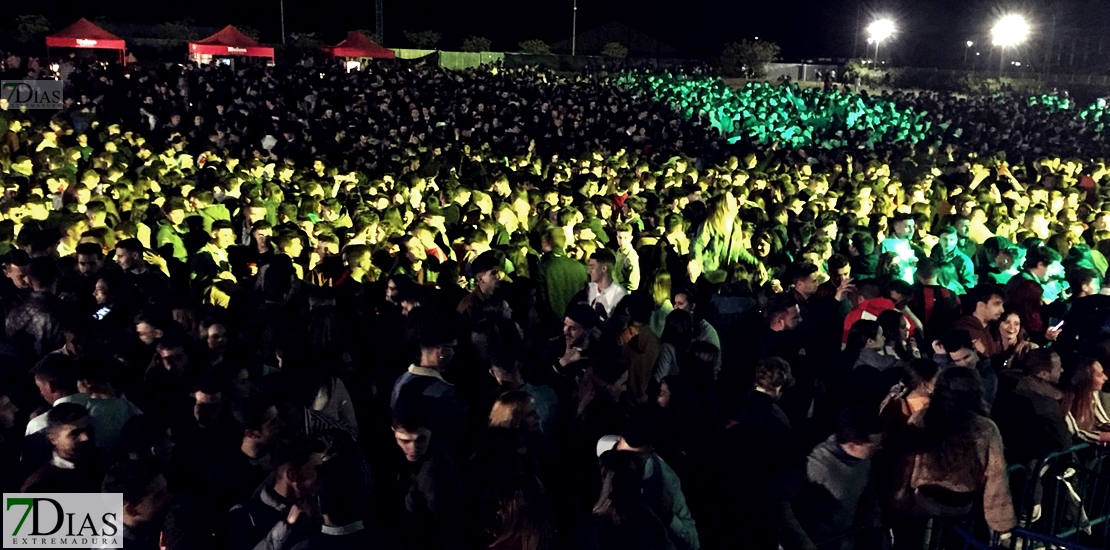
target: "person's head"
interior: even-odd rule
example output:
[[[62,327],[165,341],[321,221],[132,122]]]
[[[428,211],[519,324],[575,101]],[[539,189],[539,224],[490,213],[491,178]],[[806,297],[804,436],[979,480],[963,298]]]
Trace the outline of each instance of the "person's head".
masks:
[[[952,329],[943,335],[940,340],[943,347],[948,354],[951,361],[954,365],[962,367],[975,368],[980,359],[975,349],[970,335],[967,330],[959,329]]]
[[[129,238],[118,241],[115,248],[115,259],[117,263],[124,272],[140,268],[144,265],[143,255],[145,248],[137,238]]]
[[[633,242],[633,230],[631,224],[622,224],[617,227],[616,235],[617,244],[620,249],[625,249],[632,248]]]
[[[1044,348],[1039,348],[1027,352],[1021,362],[1025,372],[1029,375],[1051,384],[1058,384],[1063,373],[1063,368],[1059,355],[1050,349]]]
[[[277,441],[284,427],[284,423],[276,407],[270,401],[257,396],[248,396],[233,402],[230,409],[231,417],[234,421],[244,443],[249,442],[257,447],[264,448],[271,446]]]
[[[827,260],[828,272],[832,284],[838,287],[846,280],[851,279],[851,268],[849,258],[841,254],[834,254]]]
[[[956,250],[959,238],[956,228],[952,226],[947,226],[940,230],[938,237],[939,237],[938,245],[944,254],[949,254]]]
[[[449,327],[441,321],[434,320],[423,327],[418,339],[421,356],[420,366],[435,369],[442,371],[449,365],[455,354],[455,349],[457,342]]]
[[[816,265],[807,262],[803,262],[792,265],[789,271],[789,276],[794,289],[798,294],[807,299],[813,295],[817,290],[819,283],[817,276],[820,269]]]
[[[679,309],[694,313],[697,305],[697,294],[693,289],[687,288],[683,288],[674,293],[674,305],[675,309]]]
[[[543,235],[541,241],[541,248],[543,252],[552,252],[561,253],[565,252],[566,246],[566,232],[558,228],[549,228]]]
[[[39,390],[40,394],[47,403],[52,404],[60,398],[78,393],[77,384],[78,371],[75,362],[69,357],[62,354],[47,354],[31,371],[34,381]]]
[[[493,250],[489,250],[476,257],[470,265],[478,290],[486,296],[492,296],[496,291],[499,285],[501,268],[503,262],[498,252]]]
[[[878,322],[874,320],[862,319],[855,322],[849,329],[847,345],[847,349],[856,350],[871,349],[882,350],[886,344],[886,340],[882,328]]]
[[[11,251],[4,257],[3,264],[3,270],[4,274],[12,283],[16,288],[22,290],[30,288],[30,283],[27,275],[29,271],[30,258],[25,251],[16,249]]]
[[[782,395],[785,390],[793,386],[795,380],[792,374],[790,365],[784,359],[777,357],[769,357],[758,362],[755,371],[755,385],[756,389],[777,399]]]
[[[155,464],[146,461],[134,460],[124,460],[111,467],[105,475],[102,485],[103,493],[123,493],[123,524],[132,527],[159,523],[170,504],[172,496],[168,489],[166,478]]]
[[[180,197],[172,197],[166,201],[163,209],[168,220],[175,226],[181,225],[185,220],[187,211],[185,200]]]
[[[896,216],[891,223],[891,229],[894,236],[900,239],[909,239],[914,235],[915,229],[915,222],[913,216],[906,214],[901,214]]]
[[[207,349],[211,352],[222,353],[226,350],[228,342],[228,333],[227,329],[222,323],[212,320],[206,320],[201,322],[201,336]]]
[[[301,437],[278,441],[270,460],[275,472],[275,489],[287,499],[296,503],[304,502],[315,493],[317,477],[317,470],[323,461],[322,449],[318,448],[314,442]]]
[[[418,462],[426,455],[432,440],[432,433],[431,426],[426,415],[417,411],[408,411],[400,410],[394,413],[392,428],[395,441],[408,462]]]
[[[1027,250],[1024,265],[1024,269],[1034,276],[1040,281],[1044,281],[1048,272],[1049,266],[1060,261],[1061,257],[1059,252],[1047,246],[1035,246]]]
[[[572,304],[568,306],[564,320],[563,333],[566,342],[568,346],[576,346],[580,347],[584,344],[589,333],[595,326],[597,321],[597,315],[592,308],[584,304]]]
[[[1068,270],[1066,278],[1073,296],[1077,298],[1098,294],[1099,292],[1101,283],[1099,275],[1095,270],[1082,266],[1075,266]]]
[[[209,425],[218,420],[223,413],[225,404],[223,390],[217,385],[218,383],[214,378],[202,377],[201,383],[195,387],[192,396],[194,400],[193,412],[195,420],[201,425]]]
[[[225,220],[217,220],[212,223],[211,230],[211,236],[213,245],[222,250],[226,250],[236,242],[236,236],[232,222]]]
[[[131,417],[123,426],[120,433],[120,441],[123,449],[131,460],[148,460],[163,464],[169,463],[174,445],[168,424],[152,415],[143,414]]]
[[[802,322],[801,311],[796,301],[790,294],[780,294],[773,297],[767,307],[765,314],[770,329],[774,331],[779,331],[794,330]]]
[[[498,397],[491,410],[489,418],[489,428],[509,428],[531,433],[539,431],[540,426],[534,398],[525,391],[517,390],[504,393]]]
[[[607,249],[599,249],[590,256],[588,263],[588,274],[590,282],[598,284],[611,284],[613,281],[612,271],[616,261],[614,253]]]
[[[877,413],[857,407],[850,407],[839,412],[834,419],[836,443],[849,455],[861,459],[869,459],[881,448],[882,423]]]
[[[80,243],[76,249],[76,256],[78,273],[83,276],[90,277],[99,272],[103,262],[103,251],[99,244],[93,243]]]
[[[1004,311],[1005,292],[1001,287],[988,283],[982,283],[969,290],[962,300],[968,313],[974,316],[984,323],[997,321]]]
[[[950,367],[941,371],[937,378],[930,405],[926,410],[925,423],[929,426],[931,413],[937,413],[935,417],[949,416],[962,411],[978,414],[985,414],[986,408],[983,397],[983,384],[978,371],[973,368]],[[935,425],[931,428],[941,428]]]
[[[53,259],[49,257],[38,257],[31,260],[27,277],[33,290],[37,292],[54,292],[56,287],[59,276],[59,271],[57,265]]]
[[[51,408],[46,417],[47,422],[46,435],[55,452],[60,458],[73,462],[86,457],[94,445],[94,432],[89,411],[82,405],[75,403],[62,403]]]
[[[903,382],[909,391],[922,395],[929,395],[933,392],[939,371],[939,367],[935,361],[923,358],[919,358],[907,363],[904,367]]]
[[[1091,358],[1082,358],[1077,368],[1072,372],[1067,384],[1069,392],[1077,395],[1088,396],[1094,393],[1103,391],[1108,379],[1103,366],[1098,360]]]
[[[602,484],[599,498],[593,508],[593,514],[601,516],[617,517],[628,513],[644,505],[642,496],[643,474],[637,454],[629,451],[611,450],[602,453],[599,459]]]

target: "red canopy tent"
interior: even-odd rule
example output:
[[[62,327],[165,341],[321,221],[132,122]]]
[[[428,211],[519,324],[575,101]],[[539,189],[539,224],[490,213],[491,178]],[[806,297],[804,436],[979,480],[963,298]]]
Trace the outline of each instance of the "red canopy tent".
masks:
[[[105,30],[86,19],[82,18],[64,29],[52,35],[46,37],[46,48],[55,47],[108,49],[119,50],[122,63],[125,59],[125,41],[117,36]]]
[[[395,52],[377,44],[360,31],[351,31],[343,41],[332,47],[324,47],[325,51],[336,57],[359,58],[395,58]]]
[[[262,45],[253,39],[247,36],[233,26],[229,25],[216,33],[204,39],[189,43],[189,54],[198,56],[207,55],[218,57],[235,56],[264,57],[269,58],[273,63],[274,59],[274,48]]]

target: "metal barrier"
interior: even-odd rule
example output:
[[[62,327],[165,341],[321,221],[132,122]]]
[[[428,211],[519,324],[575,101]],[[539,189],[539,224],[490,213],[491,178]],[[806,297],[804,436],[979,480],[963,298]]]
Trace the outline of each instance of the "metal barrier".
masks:
[[[1062,548],[1105,548],[1110,546],[1110,455],[1104,447],[1083,443],[1050,455],[1027,465],[1013,465],[1008,470],[1014,491],[1015,509],[1019,524],[1008,539],[998,542],[997,547],[1017,550],[1050,546]]]

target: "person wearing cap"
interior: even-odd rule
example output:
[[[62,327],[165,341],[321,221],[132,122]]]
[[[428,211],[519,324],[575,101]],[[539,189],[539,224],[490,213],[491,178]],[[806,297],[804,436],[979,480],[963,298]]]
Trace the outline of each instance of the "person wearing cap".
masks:
[[[454,387],[444,379],[443,374],[455,355],[456,340],[449,327],[441,321],[434,320],[422,331],[419,338],[420,357],[419,362],[412,365],[396,382],[392,390],[390,404],[393,412],[400,410],[425,410],[430,418],[431,428],[444,436],[450,451],[458,450],[458,440],[464,433],[463,424],[466,417],[466,409],[458,400]]]
[[[489,250],[476,257],[470,264],[470,270],[475,282],[475,288],[457,305],[456,312],[469,322],[474,323],[484,318],[486,308],[494,305],[494,296],[500,284],[500,277],[503,261],[498,251]]]

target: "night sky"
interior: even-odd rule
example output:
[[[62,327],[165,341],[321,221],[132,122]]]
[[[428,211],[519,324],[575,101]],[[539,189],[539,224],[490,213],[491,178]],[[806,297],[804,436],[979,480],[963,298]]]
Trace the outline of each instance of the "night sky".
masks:
[[[779,43],[787,60],[851,55],[857,15],[864,25],[876,14],[891,15],[903,30],[888,47],[904,62],[941,67],[962,55],[964,41],[971,39],[985,40],[988,19],[1001,10],[1018,10],[1037,15],[1036,29],[1047,34],[1048,14],[1055,12],[1074,25],[1088,25],[1100,20],[1087,6],[1110,5],[1106,0],[1025,0],[1010,2],[995,0],[892,0],[879,3],[862,0],[683,0],[678,2],[657,0],[579,0],[579,30],[613,21],[621,21],[679,49],[686,57],[703,58],[718,54],[725,42],[757,37]],[[513,51],[522,39],[537,38],[553,43],[570,37],[572,0],[473,0],[461,2],[385,0],[386,46],[405,47],[401,30],[435,30],[445,35],[442,47],[449,50],[470,34],[491,38],[495,50]],[[234,23],[250,25],[261,32],[263,41],[279,42],[279,0],[232,2],[224,0],[195,0],[153,3],[148,0],[115,0],[111,1],[59,0],[48,14],[57,29],[76,18],[104,16],[115,22],[154,23],[191,17],[199,24],[215,26]],[[286,32],[316,31],[331,43],[351,29],[374,29],[374,0],[349,1],[285,0]]]

